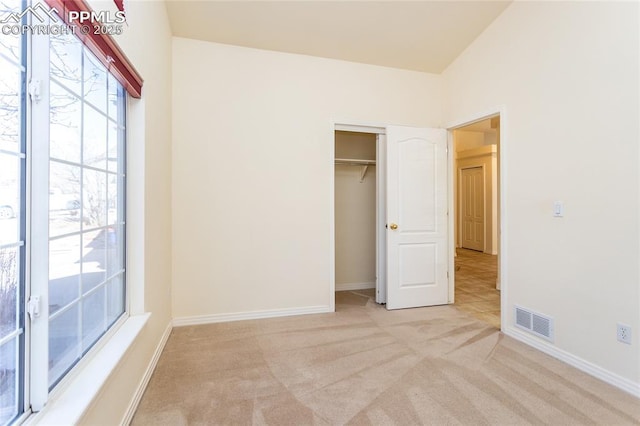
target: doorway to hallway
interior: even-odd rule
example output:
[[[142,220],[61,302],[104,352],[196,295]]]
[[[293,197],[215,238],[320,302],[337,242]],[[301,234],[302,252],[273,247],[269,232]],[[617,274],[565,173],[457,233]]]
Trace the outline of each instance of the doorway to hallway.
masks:
[[[496,115],[453,129],[452,134],[454,157],[454,187],[455,221],[454,230],[456,246],[455,255],[455,289],[454,296],[455,304],[458,308],[499,329],[501,325],[501,300],[499,276],[499,259],[500,199],[499,190],[500,116]]]

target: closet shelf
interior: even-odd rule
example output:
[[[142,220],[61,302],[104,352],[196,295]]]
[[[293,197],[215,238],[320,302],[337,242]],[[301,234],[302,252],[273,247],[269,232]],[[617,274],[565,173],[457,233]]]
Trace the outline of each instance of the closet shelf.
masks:
[[[342,165],[350,165],[361,166],[362,168],[360,176],[360,183],[364,182],[363,181],[369,166],[375,166],[376,162],[375,160],[350,159],[340,158],[335,158],[335,164]]]
[[[338,158],[335,158],[335,164],[346,165],[358,165],[362,166],[367,165],[375,165],[377,161],[373,160],[353,159]]]

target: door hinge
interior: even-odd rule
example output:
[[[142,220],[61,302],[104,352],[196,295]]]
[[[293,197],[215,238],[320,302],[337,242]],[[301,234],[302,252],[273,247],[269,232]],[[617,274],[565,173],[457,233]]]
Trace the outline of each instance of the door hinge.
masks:
[[[38,79],[34,79],[29,82],[28,87],[28,92],[32,101],[32,102],[37,103],[41,100],[42,82],[42,81]]]
[[[27,304],[27,312],[32,320],[40,316],[40,297],[38,296],[31,296]]]

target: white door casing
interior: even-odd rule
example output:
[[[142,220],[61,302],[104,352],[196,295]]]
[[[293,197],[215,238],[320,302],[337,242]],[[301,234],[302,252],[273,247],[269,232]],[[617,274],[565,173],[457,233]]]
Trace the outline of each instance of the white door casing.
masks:
[[[461,204],[460,209],[461,219],[462,247],[480,251],[484,251],[485,247],[485,196],[484,191],[485,185],[484,170],[482,166],[467,168],[461,169]]]
[[[447,130],[393,126],[388,126],[387,131],[387,231],[387,309],[397,309],[444,304],[448,303],[448,282],[447,271],[448,259],[447,178]]]
[[[376,187],[376,303],[385,304],[387,300],[387,289],[386,282],[387,274],[386,269],[387,255],[386,248],[387,244],[386,237],[386,143],[386,134],[377,134],[376,147],[376,180],[377,178]]]

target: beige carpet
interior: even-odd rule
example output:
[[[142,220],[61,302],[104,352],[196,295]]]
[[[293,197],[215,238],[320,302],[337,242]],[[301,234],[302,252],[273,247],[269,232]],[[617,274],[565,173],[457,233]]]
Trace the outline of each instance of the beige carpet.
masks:
[[[493,327],[452,306],[403,310],[390,312],[374,303],[367,292],[341,292],[336,295],[337,313],[175,328],[172,333],[132,423],[138,425],[231,425],[260,424],[283,425],[365,425],[369,424],[384,425],[517,425],[536,424],[559,425],[640,425],[640,400],[631,396],[503,335]]]

